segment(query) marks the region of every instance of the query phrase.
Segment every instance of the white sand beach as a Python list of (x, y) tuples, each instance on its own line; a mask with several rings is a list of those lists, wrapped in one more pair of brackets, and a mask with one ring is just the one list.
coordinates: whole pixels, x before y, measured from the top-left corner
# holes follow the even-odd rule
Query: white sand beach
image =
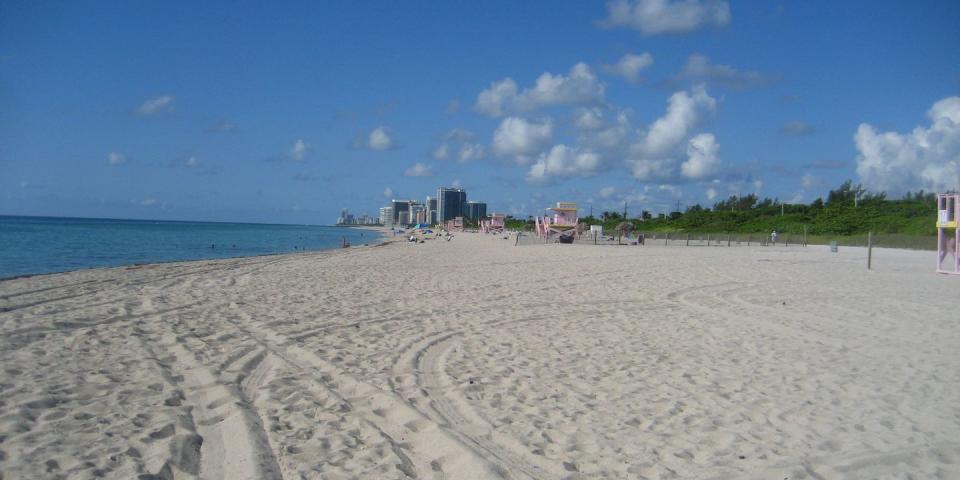
[(865, 249), (842, 248), (835, 255), (826, 247), (727, 247), (539, 245), (514, 247), (512, 239), (460, 233), (452, 240), (264, 257), (137, 266), (31, 277), (0, 282), (0, 475), (4, 480), (45, 478), (364, 479), (756, 478), (775, 479), (960, 478), (960, 278), (934, 274), (934, 253), (874, 249), (874, 271), (866, 271)]

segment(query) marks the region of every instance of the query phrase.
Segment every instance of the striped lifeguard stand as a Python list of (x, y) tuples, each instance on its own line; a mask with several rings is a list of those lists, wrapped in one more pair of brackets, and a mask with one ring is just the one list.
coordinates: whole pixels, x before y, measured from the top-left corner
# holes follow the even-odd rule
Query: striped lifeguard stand
[(481, 233), (496, 234), (502, 234), (505, 227), (505, 214), (497, 213), (491, 213), (489, 218), (480, 222), (480, 229)]
[[(938, 254), (937, 273), (960, 274), (960, 228), (958, 228), (958, 220), (960, 220), (960, 194), (953, 193), (937, 194), (937, 205), (938, 215), (937, 222)], [(945, 259), (952, 257), (952, 263), (944, 264)]]
[(554, 233), (559, 233), (561, 234), (577, 227), (578, 221), (577, 214), (578, 210), (576, 202), (557, 202), (555, 207), (549, 207), (545, 210), (554, 211), (552, 222), (550, 216), (539, 217), (535, 217), (535, 226), (537, 234), (542, 238), (550, 237)]

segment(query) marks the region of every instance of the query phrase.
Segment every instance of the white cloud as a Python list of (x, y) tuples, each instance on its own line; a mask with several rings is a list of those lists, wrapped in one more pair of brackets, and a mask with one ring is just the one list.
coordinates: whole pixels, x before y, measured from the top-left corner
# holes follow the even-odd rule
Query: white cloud
[(503, 120), (494, 133), (493, 138), (493, 148), (496, 154), (504, 156), (514, 156), (517, 163), (524, 164), (529, 161), (529, 156), (539, 153), (552, 139), (553, 128), (552, 123), (549, 119), (538, 122), (516, 117), (508, 117)]
[(174, 101), (175, 97), (171, 95), (164, 95), (148, 100), (136, 109), (136, 113), (143, 116), (152, 115), (171, 109)]
[(640, 141), (631, 146), (628, 161), (636, 178), (642, 180), (669, 178), (675, 171), (680, 147), (696, 125), (701, 122), (704, 116), (716, 110), (716, 100), (708, 95), (702, 85), (694, 88), (689, 92), (683, 91), (674, 93), (668, 100), (667, 112), (653, 123)]
[(461, 180), (460, 179), (456, 179), (451, 182), (451, 187), (456, 188), (462, 188), (463, 186), (463, 184)]
[(575, 124), (579, 129), (586, 130), (595, 130), (603, 127), (602, 112), (599, 108), (593, 107), (595, 108), (583, 108), (578, 110), (576, 114)]
[(471, 140), (474, 136), (473, 132), (465, 129), (459, 128), (455, 128), (447, 132), (444, 136), (444, 140), (451, 141), (463, 142)]
[(107, 157), (108, 165), (121, 165), (126, 164), (128, 160), (126, 156), (120, 153), (116, 152), (110, 152)]
[(604, 187), (599, 190), (599, 196), (602, 198), (609, 198), (616, 192), (616, 188), (612, 186), (606, 186), (608, 187)]
[(773, 83), (779, 79), (779, 75), (771, 75), (749, 70), (739, 70), (729, 65), (717, 64), (712, 64), (707, 56), (699, 54), (693, 54), (688, 57), (687, 63), (677, 77), (699, 81), (704, 81), (714, 85), (734, 90), (743, 90), (765, 86)]
[(405, 171), (405, 176), (412, 177), (428, 177), (433, 175), (430, 167), (422, 163), (416, 163)]
[(448, 145), (444, 143), (440, 145), (434, 149), (432, 154), (434, 159), (439, 160), (443, 160), (449, 158), (449, 149)]
[(712, 201), (716, 198), (718, 193), (717, 192), (715, 188), (711, 187), (706, 190), (706, 195), (707, 199)]
[(394, 192), (390, 187), (386, 187), (383, 192), (384, 197), (390, 198), (394, 196)]
[(158, 200), (154, 198), (146, 198), (148, 199), (144, 199), (139, 203), (143, 206), (152, 206), (157, 204)]
[(960, 97), (954, 96), (938, 100), (927, 113), (930, 122), (929, 126), (918, 126), (908, 133), (888, 132), (880, 133), (871, 125), (862, 123), (853, 137), (858, 153), (856, 170), (864, 186), (870, 190), (887, 192), (890, 196), (899, 196), (911, 190), (922, 189), (937, 191), (960, 190)]
[(302, 162), (312, 149), (312, 146), (308, 144), (302, 139), (298, 139), (293, 145), (290, 149), (288, 153), (288, 158), (293, 161), (298, 162)]
[(605, 87), (587, 64), (577, 62), (566, 75), (560, 74), (554, 75), (548, 72), (541, 74), (536, 81), (534, 86), (520, 92), (516, 82), (509, 77), (499, 82), (492, 83), (490, 87), (479, 94), (474, 109), (479, 112), (496, 118), (510, 112), (529, 112), (539, 108), (557, 105), (573, 105), (595, 103), (603, 98)]
[(199, 161), (195, 156), (190, 156), (190, 157), (186, 159), (185, 164), (188, 167), (193, 168), (198, 167), (200, 162)]
[(368, 139), (367, 146), (374, 150), (387, 150), (393, 147), (394, 143), (391, 135), (391, 131), (389, 128), (381, 126), (376, 128), (368, 134)]
[(643, 146), (643, 150), (650, 155), (662, 155), (669, 152), (682, 142), (689, 132), (702, 118), (705, 113), (712, 113), (716, 108), (716, 100), (708, 95), (706, 91), (702, 86), (697, 86), (689, 93), (685, 91), (676, 92), (669, 98), (667, 111), (665, 115), (654, 122), (647, 133)]
[(717, 143), (713, 134), (708, 133), (696, 135), (688, 143), (687, 150), (688, 160), (681, 164), (681, 172), (683, 176), (693, 179), (701, 179), (714, 173), (719, 166), (719, 144)]
[(600, 166), (600, 156), (594, 152), (568, 147), (564, 145), (556, 145), (549, 152), (541, 154), (536, 163), (532, 165), (527, 175), (527, 181), (531, 183), (544, 183), (556, 177), (581, 177), (593, 175)]
[(607, 3), (609, 16), (600, 25), (608, 28), (623, 27), (632, 28), (645, 35), (688, 33), (705, 26), (723, 27), (729, 24), (731, 16), (729, 5), (726, 1), (712, 0), (614, 0)]
[(483, 146), (479, 144), (463, 144), (457, 156), (457, 161), (460, 163), (466, 163), (482, 159), (485, 154), (485, 150)]
[(626, 54), (614, 65), (608, 65), (603, 68), (608, 72), (620, 76), (631, 82), (637, 82), (641, 80), (640, 75), (641, 71), (651, 66), (654, 62), (653, 57), (650, 53), (645, 52), (641, 54)]

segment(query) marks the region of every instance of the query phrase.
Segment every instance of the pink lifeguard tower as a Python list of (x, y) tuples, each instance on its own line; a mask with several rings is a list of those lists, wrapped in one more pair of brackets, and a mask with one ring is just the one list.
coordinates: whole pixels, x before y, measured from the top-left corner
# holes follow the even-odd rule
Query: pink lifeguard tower
[(488, 219), (481, 220), (480, 225), (480, 229), (481, 233), (494, 234), (503, 234), (505, 227), (505, 214), (497, 213), (490, 214)]
[(546, 210), (554, 212), (552, 218), (548, 215), (541, 217), (535, 217), (535, 229), (538, 236), (542, 238), (551, 236), (554, 233), (561, 234), (576, 228), (578, 221), (577, 214), (578, 210), (576, 202), (557, 202), (555, 207), (548, 207)]
[(446, 222), (444, 228), (449, 232), (463, 232), (463, 217), (456, 217)]
[[(937, 194), (937, 205), (938, 215), (937, 222), (938, 254), (937, 273), (960, 274), (960, 228), (958, 228), (958, 220), (960, 220), (960, 194), (953, 193)], [(951, 263), (943, 264), (948, 257), (952, 257)]]

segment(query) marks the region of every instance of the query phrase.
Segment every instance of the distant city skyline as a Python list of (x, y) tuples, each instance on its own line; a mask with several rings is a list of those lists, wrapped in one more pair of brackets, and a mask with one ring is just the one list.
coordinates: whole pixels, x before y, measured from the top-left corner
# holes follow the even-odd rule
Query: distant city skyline
[(330, 224), (344, 208), (376, 218), (392, 199), (414, 198), (421, 202), (440, 185), (465, 188), (491, 210), (521, 217), (540, 214), (557, 201), (577, 202), (584, 212), (621, 211), (662, 213), (693, 204), (708, 206), (731, 195), (755, 194), (791, 203), (810, 203), (847, 179), (897, 198), (906, 191), (960, 189), (960, 3), (955, 1), (903, 2), (730, 2), (721, 0), (503, 1), (417, 5), (382, 2), (251, 4), (204, 2), (49, 4), (12, 0), (0, 13), (0, 214), (306, 224)]

